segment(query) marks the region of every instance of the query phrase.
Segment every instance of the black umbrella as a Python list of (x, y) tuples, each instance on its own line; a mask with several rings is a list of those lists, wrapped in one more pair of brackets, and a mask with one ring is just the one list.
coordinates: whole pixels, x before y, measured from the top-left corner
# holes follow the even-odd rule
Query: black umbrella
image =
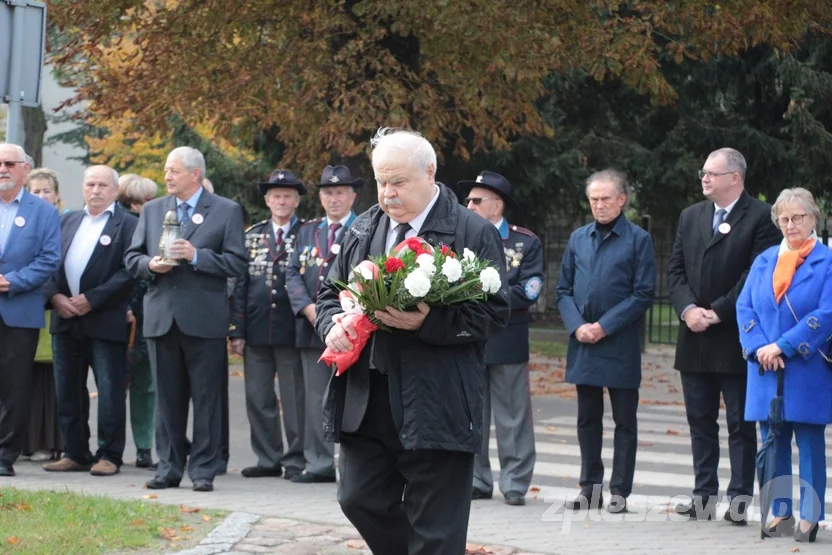
[[(777, 454), (776, 441), (781, 431), (783, 420), (783, 368), (777, 371), (777, 388), (776, 393), (770, 404), (768, 419), (769, 432), (759, 449), (756, 456), (756, 468), (760, 491), (761, 525), (761, 539), (768, 537), (766, 533), (766, 524), (773, 499), (773, 488), (770, 482), (774, 479), (776, 471), (776, 458)], [(761, 365), (759, 374), (763, 375), (764, 371)]]

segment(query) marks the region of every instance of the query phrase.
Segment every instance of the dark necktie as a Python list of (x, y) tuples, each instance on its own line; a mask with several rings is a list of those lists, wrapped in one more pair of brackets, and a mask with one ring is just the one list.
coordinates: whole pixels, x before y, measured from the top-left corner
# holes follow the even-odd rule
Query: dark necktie
[(329, 235), (327, 247), (327, 252), (330, 252), (336, 236), (338, 231), (341, 227), (341, 223), (331, 223), (329, 226)]
[(723, 223), (728, 212), (724, 209), (718, 209), (716, 212), (716, 217), (715, 222), (713, 226), (713, 234), (715, 235), (721, 223)]
[(181, 203), (179, 207), (180, 209), (179, 219), (180, 223), (180, 236), (183, 236), (190, 220), (190, 205), (186, 203)]
[(409, 223), (399, 224), (396, 228), (396, 234), (392, 249), (398, 245), (405, 240), (407, 232), (413, 229)]
[(280, 249), (282, 245), (284, 232), (283, 228), (279, 228), (277, 231), (276, 238), (276, 245), (277, 249)]

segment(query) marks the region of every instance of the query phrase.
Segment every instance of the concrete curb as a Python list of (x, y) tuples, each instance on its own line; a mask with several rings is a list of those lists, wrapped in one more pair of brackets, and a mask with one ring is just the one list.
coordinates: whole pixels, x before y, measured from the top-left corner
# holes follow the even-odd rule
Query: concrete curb
[(230, 552), (233, 546), (245, 538), (251, 530), (251, 525), (259, 521), (261, 516), (242, 512), (233, 512), (218, 526), (207, 535), (198, 546), (187, 550), (168, 553), (171, 555), (218, 555)]

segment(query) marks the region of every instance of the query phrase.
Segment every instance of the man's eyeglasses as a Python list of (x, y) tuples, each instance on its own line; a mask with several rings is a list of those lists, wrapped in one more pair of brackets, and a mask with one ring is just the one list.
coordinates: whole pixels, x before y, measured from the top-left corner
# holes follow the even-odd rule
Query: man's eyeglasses
[(468, 197), (464, 199), (465, 206), (472, 203), (476, 206), (481, 205), (482, 201), (489, 200), (497, 200), (493, 197)]
[(704, 179), (706, 175), (710, 178), (714, 178), (720, 176), (736, 173), (732, 171), (719, 173), (703, 170), (699, 170), (698, 175), (700, 179)]
[(27, 162), (23, 161), (0, 161), (0, 167), (4, 166), (10, 169), (12, 169), (18, 164), (24, 164)]
[(804, 219), (808, 214), (796, 214), (791, 217), (784, 217), (778, 218), (778, 221), (780, 228), (786, 228), (790, 221), (796, 225), (798, 225), (802, 223)]

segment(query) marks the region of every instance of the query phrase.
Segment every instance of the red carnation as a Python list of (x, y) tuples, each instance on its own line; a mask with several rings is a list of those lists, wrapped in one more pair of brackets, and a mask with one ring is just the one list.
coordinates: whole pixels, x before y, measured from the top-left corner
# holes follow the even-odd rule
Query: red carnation
[(456, 252), (452, 251), (450, 247), (446, 245), (442, 245), (440, 251), (441, 249), (441, 254), (452, 258), (456, 258)]
[(388, 273), (394, 273), (397, 271), (405, 269), (405, 264), (400, 259), (395, 257), (390, 257), (385, 262), (385, 271)]
[(407, 247), (414, 252), (423, 251), (422, 241), (417, 237), (412, 237), (408, 239), (407, 238), (406, 243)]

